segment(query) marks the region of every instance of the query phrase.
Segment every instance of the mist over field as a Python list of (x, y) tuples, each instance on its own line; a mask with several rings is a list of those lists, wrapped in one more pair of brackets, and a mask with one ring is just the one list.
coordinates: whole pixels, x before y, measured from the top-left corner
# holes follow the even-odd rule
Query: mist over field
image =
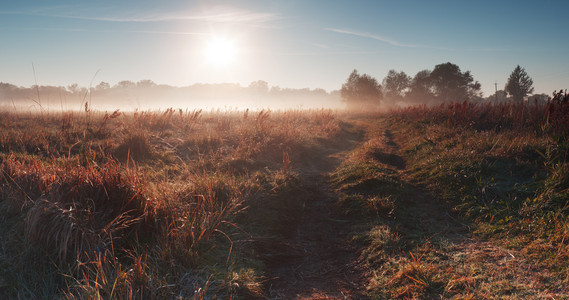
[(551, 98), (548, 94), (535, 92), (533, 79), (529, 76), (524, 68), (518, 65), (507, 79), (504, 88), (499, 90), (496, 83), (494, 93), (484, 97), (480, 82), (474, 78), (469, 70), (463, 70), (455, 63), (448, 62), (435, 65), (432, 69), (425, 69), (412, 76), (402, 71), (391, 69), (381, 81), (368, 74), (360, 74), (355, 68), (349, 75), (345, 82), (335, 90), (329, 92), (320, 88), (312, 89), (306, 88), (300, 89), (282, 88), (278, 86), (270, 86), (266, 81), (256, 80), (245, 87), (235, 83), (222, 83), (212, 84), (198, 83), (183, 87), (156, 84), (152, 80), (130, 81), (121, 81), (112, 86), (106, 82), (101, 82), (95, 86), (85, 87), (74, 84), (67, 86), (43, 86), (19, 87), (12, 84), (0, 82), (0, 108), (19, 110), (54, 110), (58, 111), (79, 110), (157, 110), (171, 108), (217, 110), (254, 110), (271, 109), (275, 110), (327, 108), (370, 111), (374, 112), (417, 105), (433, 106), (458, 102), (487, 103), (527, 102), (543, 104)]
[(117, 1), (29, 0), (1, 2), (0, 18), (0, 299), (474, 299), (569, 299), (569, 98), (568, 19), (569, 1), (349, 1), (231, 0)]
[(104, 81), (92, 88), (80, 87), (75, 84), (67, 87), (45, 86), (20, 87), (6, 83), (0, 83), (0, 108), (5, 109), (35, 110), (39, 109), (60, 110), (83, 110), (86, 101), (90, 109), (99, 110), (112, 110), (119, 109), (123, 111), (164, 109), (172, 107), (186, 109), (218, 109), (229, 110), (236, 109), (240, 110), (249, 109), (286, 109), (339, 108), (343, 107), (338, 91), (328, 92), (322, 89), (292, 89), (275, 86), (270, 87), (265, 81), (256, 81), (245, 87), (235, 84), (195, 84), (190, 86), (180, 87), (165, 85), (159, 85), (149, 80), (136, 82), (122, 81), (112, 87)]

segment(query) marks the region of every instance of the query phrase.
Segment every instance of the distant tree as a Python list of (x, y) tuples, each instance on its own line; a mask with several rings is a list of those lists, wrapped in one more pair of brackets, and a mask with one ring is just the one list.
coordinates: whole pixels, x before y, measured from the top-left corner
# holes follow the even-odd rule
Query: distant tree
[(382, 95), (381, 86), (376, 79), (366, 74), (360, 75), (358, 74), (357, 70), (353, 70), (346, 81), (342, 86), (340, 93), (343, 100), (347, 104), (348, 108), (355, 109), (363, 109), (376, 108), (379, 106)]
[(12, 84), (8, 83), (0, 82), (0, 90), (14, 90), (18, 89), (18, 87)]
[(393, 101), (401, 101), (404, 97), (411, 83), (411, 77), (404, 72), (397, 72), (394, 70), (389, 70), (388, 74), (383, 80), (383, 87), (384, 97)]
[(315, 88), (315, 89), (310, 92), (317, 95), (328, 95), (327, 91), (321, 88)]
[(411, 102), (418, 103), (429, 103), (433, 101), (435, 97), (434, 90), (430, 76), (431, 72), (430, 70), (422, 70), (417, 73), (413, 78), (410, 83), (409, 90), (406, 96), (407, 100)]
[(498, 90), (497, 92), (485, 98), (486, 101), (491, 102), (496, 102), (498, 103), (507, 101), (507, 93), (503, 90)]
[(505, 89), (508, 94), (512, 95), (514, 102), (522, 102), (525, 96), (532, 93), (534, 89), (532, 85), (533, 85), (533, 80), (529, 77), (524, 68), (522, 68), (518, 65), (511, 74), (505, 86)]
[(100, 82), (95, 88), (95, 90), (103, 90), (110, 89), (110, 84), (106, 82)]
[(136, 83), (137, 87), (142, 88), (149, 88), (154, 87), (157, 85), (151, 80), (141, 80)]
[(79, 85), (76, 83), (72, 84), (67, 87), (67, 90), (71, 93), (78, 93), (80, 90)]
[(137, 85), (134, 82), (126, 80), (125, 80), (117, 83), (114, 87), (119, 88), (133, 88)]
[(250, 92), (261, 94), (265, 94), (269, 92), (269, 87), (267, 82), (262, 80), (256, 80), (258, 81), (251, 82), (248, 88)]
[(6, 99), (14, 97), (14, 95), (18, 95), (17, 94), (20, 89), (16, 86), (12, 84), (1, 82), (0, 83), (0, 101), (6, 100)]
[(430, 74), (430, 81), (431, 81), (435, 96), (439, 101), (446, 102), (471, 100), (480, 95), (480, 90), (481, 86), (479, 82), (475, 81), (470, 73), (470, 71), (462, 72), (458, 66), (449, 62), (437, 65)]

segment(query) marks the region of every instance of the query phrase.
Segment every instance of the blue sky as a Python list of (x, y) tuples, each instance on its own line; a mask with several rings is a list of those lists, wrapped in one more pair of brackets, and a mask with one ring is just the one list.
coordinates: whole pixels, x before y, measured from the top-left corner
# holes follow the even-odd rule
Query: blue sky
[[(95, 75), (94, 83), (149, 79), (158, 83), (183, 86), (199, 83), (231, 82), (246, 86), (254, 80), (264, 80), (274, 87), (339, 89), (353, 69), (372, 75), (381, 81), (391, 68), (412, 75), (423, 69), (431, 69), (438, 63), (452, 62), (469, 71), (479, 81), (486, 96), (493, 93), (495, 80), (500, 90), (515, 66), (520, 64), (534, 80), (535, 92), (550, 94), (554, 89), (569, 88), (569, 20), (565, 17), (569, 7), (568, 1), (280, 1), (140, 1), (12, 1), (0, 4), (0, 81), (25, 86), (34, 85), (33, 63), (38, 84), (65, 86), (75, 83), (87, 87)], [(221, 66), (213, 66), (205, 62), (204, 49), (213, 37), (224, 37), (232, 41), (236, 49), (234, 62)]]

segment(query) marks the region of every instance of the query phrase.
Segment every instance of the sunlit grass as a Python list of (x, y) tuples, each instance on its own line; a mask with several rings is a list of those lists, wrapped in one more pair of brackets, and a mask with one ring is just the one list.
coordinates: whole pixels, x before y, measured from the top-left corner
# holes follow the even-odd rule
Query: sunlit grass
[[(324, 110), (302, 111), (224, 111), (212, 112), (179, 110), (116, 112), (0, 113), (0, 227), (4, 243), (0, 251), (0, 295), (9, 298), (202, 298), (266, 297), (268, 270), (290, 258), (307, 255), (291, 243), (308, 199), (327, 192), (338, 199), (334, 207), (350, 235), (367, 276), (360, 285), (368, 296), (382, 298), (469, 298), (562, 296), (569, 274), (566, 264), (569, 227), (567, 220), (568, 177), (566, 116), (561, 114), (567, 102), (558, 102), (557, 106), (452, 104), (435, 107), (411, 107), (384, 114), (352, 114)], [(332, 171), (328, 180), (335, 190), (319, 190), (309, 178), (315, 172)], [(323, 164), (323, 156), (347, 150), (354, 149), (342, 157), (338, 169)]]
[(186, 111), (169, 109), (163, 112), (105, 113), (91, 111), (56, 113), (2, 113), (0, 139), (1, 226), (6, 247), (0, 254), (0, 263), (3, 267), (0, 276), (1, 294), (10, 298), (52, 298), (58, 296), (73, 298), (168, 298), (176, 296), (206, 298), (216, 295), (223, 298), (233, 295), (260, 296), (263, 292), (261, 283), (262, 269), (250, 267), (263, 264), (249, 255), (242, 240), (250, 236), (248, 225), (235, 223), (235, 219), (246, 211), (248, 205), (266, 193), (285, 188), (293, 165), (309, 157), (303, 154), (325, 141), (334, 139), (341, 129), (335, 115), (332, 111), (242, 112), (237, 111), (219, 112)]
[[(401, 109), (368, 121), (368, 138), (334, 174), (333, 179), (342, 196), (338, 204), (341, 210), (350, 214), (357, 213), (357, 225), (354, 229), (354, 241), (363, 245), (362, 255), (372, 275), (367, 287), (370, 297), (401, 298), (479, 298), (568, 296), (563, 291), (567, 285), (567, 216), (567, 128), (560, 125), (564, 117), (550, 112), (563, 110), (567, 103), (562, 101), (545, 106), (522, 104), (477, 105), (468, 103)], [(404, 169), (398, 162), (398, 155), (404, 160)]]

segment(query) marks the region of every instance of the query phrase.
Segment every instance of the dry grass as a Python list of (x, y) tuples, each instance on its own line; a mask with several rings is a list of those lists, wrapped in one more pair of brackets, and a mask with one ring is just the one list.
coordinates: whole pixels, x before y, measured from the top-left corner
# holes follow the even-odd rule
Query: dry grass
[[(88, 109), (84, 112), (2, 113), (0, 139), (0, 225), (7, 229), (2, 235), (5, 247), (0, 253), (0, 296), (11, 298), (135, 298), (148, 299), (179, 297), (196, 299), (233, 296), (258, 297), (262, 295), (262, 263), (248, 253), (245, 243), (238, 241), (251, 238), (250, 226), (234, 222), (247, 210), (248, 205), (279, 189), (283, 189), (294, 176), (294, 166), (324, 142), (334, 140), (341, 128), (334, 113), (326, 110), (306, 111), (215, 112), (168, 110), (160, 112), (95, 112)], [(12, 274), (24, 280), (11, 280)], [(26, 254), (20, 260), (17, 252)]]
[(257, 298), (265, 296), (266, 271), (271, 263), (302, 254), (295, 246), (281, 241), (292, 234), (304, 205), (297, 195), (307, 194), (304, 173), (326, 170), (319, 157), (364, 130), (366, 140), (348, 156), (330, 178), (340, 198), (336, 208), (350, 220), (354, 244), (361, 248), (361, 258), (370, 274), (366, 289), (371, 298), (542, 298), (552, 296), (566, 297), (569, 230), (566, 205), (568, 186), (566, 95), (561, 93), (549, 106), (510, 104), (488, 105), (465, 103), (428, 107), (412, 107), (385, 114), (340, 114), (327, 110), (301, 111), (187, 111), (171, 109), (163, 111), (111, 112), (14, 113), (0, 112), (0, 236), (5, 242), (0, 249), (0, 296), (7, 298), (196, 298)]
[(567, 132), (566, 115), (559, 113), (567, 107), (567, 97), (563, 94), (547, 105), (523, 104), (479, 104), (465, 103), (447, 104), (436, 107), (410, 107), (375, 117), (359, 118), (367, 129), (367, 139), (334, 174), (333, 179), (342, 196), (338, 204), (341, 210), (358, 219), (354, 228), (354, 241), (360, 243), (363, 248), (361, 256), (372, 273), (367, 290), (371, 298), (463, 298), (468, 299), (491, 298), (530, 298), (567, 297), (568, 275), (566, 264), (567, 232)]

